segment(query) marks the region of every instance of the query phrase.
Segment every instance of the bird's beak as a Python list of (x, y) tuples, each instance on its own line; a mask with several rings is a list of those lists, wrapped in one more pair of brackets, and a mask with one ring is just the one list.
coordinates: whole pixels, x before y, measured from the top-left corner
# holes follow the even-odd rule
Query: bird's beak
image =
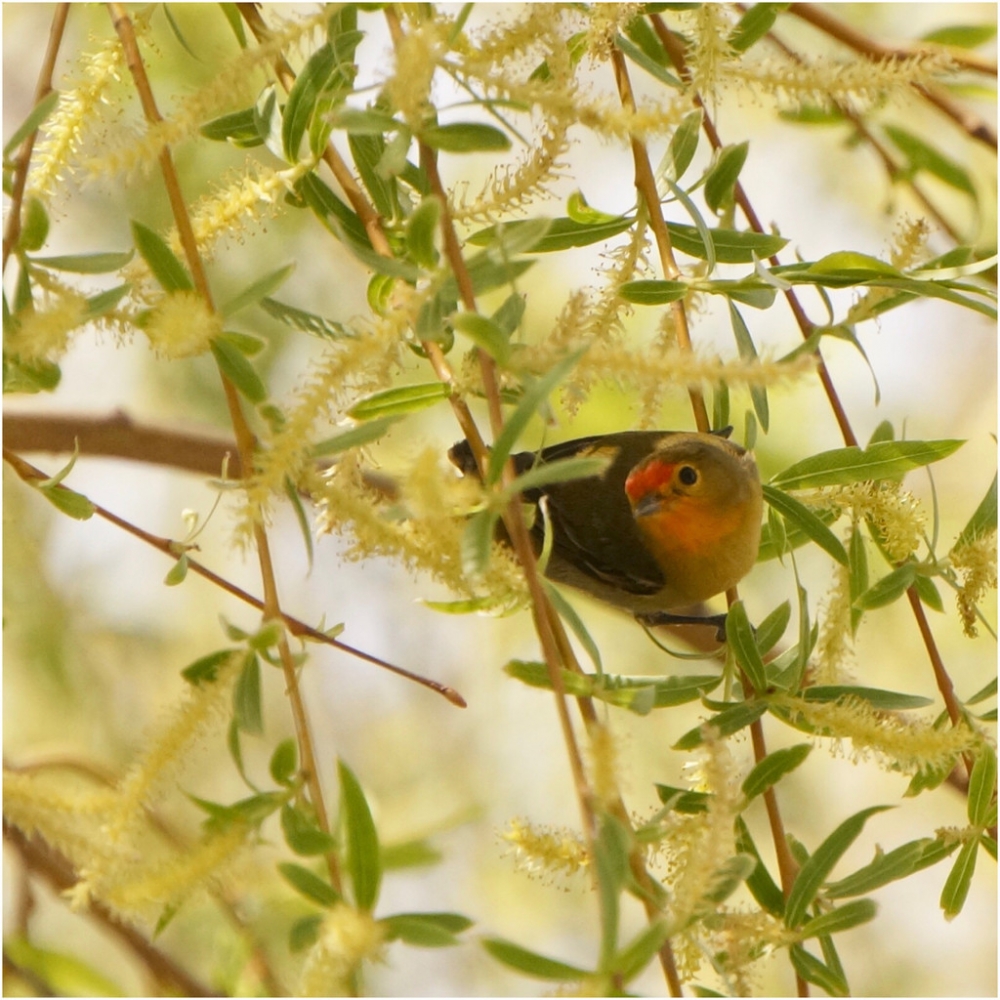
[(633, 515), (636, 519), (646, 516), (652, 515), (661, 512), (663, 504), (663, 498), (655, 493), (650, 493), (638, 501), (633, 508)]

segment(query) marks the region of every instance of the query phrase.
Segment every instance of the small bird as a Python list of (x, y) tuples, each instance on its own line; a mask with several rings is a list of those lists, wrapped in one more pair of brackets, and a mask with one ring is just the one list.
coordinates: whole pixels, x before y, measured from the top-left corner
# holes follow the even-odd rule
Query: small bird
[[(750, 571), (758, 553), (762, 515), (762, 492), (757, 468), (750, 452), (726, 439), (732, 428), (715, 433), (632, 431), (576, 439), (543, 449), (540, 453), (518, 453), (513, 458), (518, 475), (538, 464), (576, 456), (607, 456), (610, 463), (602, 475), (552, 484), (523, 492), (523, 500), (537, 507), (545, 500), (530, 529), (536, 551), (541, 551), (545, 532), (552, 532), (552, 549), (544, 574), (554, 581), (578, 588), (608, 603), (626, 609), (646, 624), (710, 623), (721, 627), (724, 617), (672, 615), (667, 612), (695, 605), (732, 587)], [(469, 443), (461, 441), (449, 451), (449, 458), (465, 475), (479, 475)]]

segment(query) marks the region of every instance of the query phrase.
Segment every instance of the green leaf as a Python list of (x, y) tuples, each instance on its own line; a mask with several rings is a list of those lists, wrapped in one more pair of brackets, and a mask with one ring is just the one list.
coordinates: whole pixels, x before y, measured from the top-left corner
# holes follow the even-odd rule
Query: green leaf
[(850, 997), (850, 989), (844, 977), (838, 972), (830, 968), (819, 959), (809, 953), (799, 944), (793, 944), (790, 949), (790, 957), (795, 971), (807, 982), (818, 986), (831, 996), (838, 997)]
[(750, 725), (763, 715), (767, 707), (764, 701), (748, 701), (738, 703), (722, 711), (686, 733), (672, 746), (675, 750), (690, 750), (704, 743), (703, 727), (711, 726), (724, 738)]
[(278, 871), (294, 889), (312, 902), (328, 908), (340, 902), (341, 897), (332, 886), (309, 869), (294, 863), (284, 862), (278, 864)]
[(621, 892), (629, 876), (629, 859), (630, 833), (617, 818), (606, 813), (601, 819), (597, 837), (594, 843), (593, 855), (600, 906), (601, 944), (599, 967), (603, 970), (608, 971), (617, 946)]
[(296, 921), (292, 926), (289, 933), (289, 950), (293, 955), (312, 947), (318, 939), (319, 931), (323, 921), (322, 914), (310, 914)]
[(268, 397), (267, 389), (256, 370), (243, 353), (222, 337), (215, 337), (210, 341), (210, 346), (220, 370), (243, 396), (253, 404), (261, 403)]
[(968, 894), (975, 869), (978, 850), (978, 840), (970, 840), (962, 845), (957, 858), (945, 882), (940, 899), (940, 904), (946, 920), (951, 920), (961, 912)]
[(911, 170), (916, 171), (924, 170), (930, 173), (948, 185), (967, 194), (976, 201), (976, 192), (968, 173), (964, 168), (915, 135), (901, 128), (887, 124), (882, 127), (889, 139), (906, 157)]
[(32, 263), (56, 270), (85, 274), (106, 273), (124, 268), (134, 257), (134, 250), (121, 252), (101, 252), (33, 258)]
[(762, 488), (765, 500), (791, 524), (798, 528), (842, 565), (848, 565), (848, 557), (842, 543), (814, 512), (792, 496), (765, 483)]
[(786, 600), (779, 605), (760, 622), (756, 631), (755, 640), (758, 650), (762, 656), (772, 649), (782, 637), (786, 629), (791, 616), (790, 601)]
[(859, 523), (855, 523), (852, 527), (848, 545), (849, 553), (849, 595), (851, 603), (851, 621), (852, 635), (855, 631), (862, 617), (861, 609), (854, 607), (854, 602), (869, 588), (869, 576), (867, 556), (863, 532)]
[(906, 562), (901, 565), (882, 578), (864, 592), (854, 601), (853, 606), (865, 610), (870, 610), (886, 606), (901, 598), (916, 579), (917, 569), (915, 562)]
[(269, 771), (272, 778), (277, 784), (286, 785), (290, 784), (295, 775), (298, 765), (297, 742), (292, 738), (287, 738), (278, 744), (272, 754), (269, 764)]
[(843, 854), (860, 833), (869, 817), (891, 807), (875, 805), (857, 813), (839, 825), (812, 854), (801, 868), (789, 893), (784, 920), (787, 927), (794, 928), (802, 923), (808, 908), (812, 903), (829, 873)]
[(771, 876), (762, 860), (742, 815), (736, 817), (736, 847), (739, 852), (755, 858), (757, 863), (755, 868), (746, 879), (747, 888), (763, 909), (779, 919), (783, 918), (785, 901), (782, 892)]
[(964, 442), (960, 440), (937, 440), (933, 441), (899, 441), (881, 442), (864, 449), (855, 446), (822, 452), (794, 464), (772, 478), (772, 484), (786, 490), (802, 489), (834, 485), (848, 485), (860, 481), (888, 479), (903, 475), (907, 471), (941, 460), (956, 451)]
[(364, 184), (380, 214), (389, 219), (395, 219), (398, 213), (397, 185), (394, 177), (383, 173), (379, 168), (387, 145), (382, 135), (358, 134), (348, 134), (348, 142), (356, 166)]
[(28, 135), (36, 131), (50, 115), (58, 102), (61, 95), (59, 91), (53, 90), (40, 100), (17, 129), (13, 133), (3, 149), (3, 156), (5, 161), (11, 159), (17, 149)]
[(406, 241), (409, 255), (414, 262), (423, 267), (430, 269), (436, 267), (439, 257), (435, 244), (435, 240), (441, 213), (441, 203), (436, 196), (426, 196), (420, 203), (408, 219), (406, 225)]
[(194, 284), (187, 270), (162, 238), (152, 230), (132, 219), (131, 228), (136, 249), (147, 264), (154, 277), (165, 291), (194, 291)]
[(707, 174), (704, 189), (704, 197), (709, 207), (715, 214), (719, 214), (724, 205), (732, 200), (734, 188), (746, 160), (750, 143), (746, 141), (735, 145), (725, 146), (718, 152), (716, 161)]
[(450, 389), (441, 381), (422, 384), (403, 386), (377, 392), (359, 401), (347, 411), (347, 415), (356, 420), (370, 420), (374, 418), (397, 417), (426, 408), (448, 398)]
[[(753, 232), (724, 229), (711, 229), (710, 233), (715, 252), (715, 260), (720, 263), (753, 263), (754, 257), (763, 258), (773, 256), (789, 242), (781, 237)], [(669, 222), (667, 225), (673, 247), (688, 255), (704, 260), (709, 260), (709, 254), (696, 227), (688, 224)]]
[(975, 826), (988, 826), (995, 797), (997, 784), (997, 762), (996, 753), (990, 745), (984, 742), (978, 752), (970, 777), (968, 796), (967, 811), (970, 823)]
[(442, 853), (425, 839), (416, 839), (394, 844), (381, 846), (381, 864), (384, 871), (431, 866), (440, 863), (443, 859)]
[(986, 494), (953, 546), (953, 550), (969, 544), (982, 535), (997, 529), (997, 513), (998, 509), (997, 494), (998, 479), (996, 474)]
[[(731, 323), (740, 356), (744, 360), (754, 362), (758, 361), (758, 354), (750, 333), (741, 315), (733, 303), (728, 301)], [(766, 434), (769, 428), (769, 410), (767, 392), (764, 386), (750, 385), (749, 389), (754, 410), (762, 428)]]
[[(128, 995), (121, 986), (80, 958), (53, 950), (39, 947), (17, 933), (9, 931), (4, 940), (5, 963), (8, 959), (16, 966), (13, 977), (15, 984), (20, 977), (15, 973), (17, 969), (29, 974), (35, 981), (30, 983), (31, 995), (66, 996), (120, 997)], [(91, 952), (93, 956), (97, 965), (97, 955)], [(15, 985), (14, 993), (18, 992)]]
[(699, 792), (657, 783), (654, 786), (661, 803), (670, 810), (685, 814), (693, 814), (707, 811), (709, 803), (712, 797), (709, 793)]
[(317, 443), (310, 452), (313, 458), (326, 457), (341, 453), (347, 450), (365, 445), (382, 437), (390, 427), (402, 420), (402, 414), (371, 419), (339, 434)]
[(800, 930), (801, 937), (804, 939), (821, 935), (830, 935), (844, 931), (874, 919), (878, 908), (873, 900), (864, 899), (855, 901), (827, 912), (807, 922)]
[(336, 849), (336, 842), (334, 838), (320, 829), (297, 809), (287, 802), (281, 809), (281, 823), (286, 842), (293, 852), (302, 856), (310, 856), (324, 854)]
[(717, 259), (712, 233), (697, 206), (685, 189), (672, 181), (668, 176), (664, 180), (668, 188), (673, 195), (681, 204), (694, 223), (698, 239), (705, 252), (705, 259), (707, 263), (706, 271), (709, 275), (715, 270)]
[(924, 604), (941, 613), (944, 611), (944, 605), (940, 594), (934, 582), (930, 577), (918, 572), (913, 584), (920, 599)]
[(356, 213), (346, 204), (314, 173), (310, 172), (300, 179), (295, 188), (296, 192), (332, 234), (341, 240), (345, 232), (354, 243), (371, 248), (371, 244), (364, 225)]
[(227, 318), (250, 305), (258, 303), (280, 287), (294, 271), (296, 264), (292, 262), (267, 274), (256, 280), (222, 306), (219, 311), (222, 318)]
[(602, 476), (611, 462), (610, 456), (591, 456), (562, 459), (538, 464), (516, 477), (506, 489), (505, 493), (511, 496), (519, 492), (524, 492), (557, 483)]
[(378, 836), (364, 793), (356, 777), (343, 761), (338, 761), (338, 770), (341, 792), (341, 805), (342, 817), (346, 830), (347, 868), (351, 881), (356, 905), (362, 910), (371, 911), (377, 900), (382, 876)]
[(474, 924), (472, 920), (459, 913), (400, 913), (382, 919), (378, 922), (385, 928), (387, 941), (401, 940), (408, 944), (419, 947), (438, 947), (458, 945), (460, 942), (456, 935)]
[(720, 905), (750, 876), (758, 863), (755, 856), (744, 854), (737, 854), (727, 860), (713, 873), (709, 890), (702, 896), (702, 904), (707, 904), (713, 907)]
[(744, 671), (754, 690), (762, 694), (767, 688), (767, 680), (765, 667), (755, 641), (753, 631), (746, 613), (745, 606), (742, 600), (737, 600), (730, 607), (726, 621), (726, 635), (737, 662)]
[[(621, 222), (626, 217), (605, 212), (590, 205), (581, 191), (577, 189), (568, 197), (566, 202), (567, 212), (570, 221), (587, 226), (600, 224)], [(552, 222), (557, 223), (564, 220), (557, 219)], [(635, 221), (633, 218), (629, 218), (629, 222)]]
[(461, 541), (461, 558), (463, 573), (472, 579), (476, 579), (484, 573), (489, 563), (498, 515), (497, 511), (486, 509), (478, 512), (468, 519)]
[(875, 859), (869, 864), (840, 880), (827, 885), (823, 895), (830, 899), (834, 899), (867, 894), (891, 882), (908, 876), (923, 867), (921, 863), (929, 848), (938, 842), (933, 838), (923, 838), (903, 845), (885, 854), (879, 852)]
[(642, 972), (658, 952), (670, 935), (671, 929), (669, 923), (664, 920), (654, 920), (614, 957), (611, 966), (614, 973), (626, 983)]
[(674, 181), (679, 181), (690, 165), (696, 152), (699, 143), (703, 114), (701, 108), (687, 114), (675, 130), (671, 140), (668, 152), (669, 168), (669, 174)]
[(502, 367), (507, 362), (510, 352), (510, 344), (507, 336), (495, 321), (475, 312), (461, 312), (452, 317), (452, 322), (455, 328), (467, 336), (479, 348), (489, 355)]
[(335, 45), (325, 44), (315, 51), (299, 74), (288, 96), (282, 118), (282, 145), (286, 159), (291, 163), (298, 162), (301, 142), (315, 114), (328, 112), (330, 101), (350, 87), (354, 75), (349, 56), (363, 36), (361, 32), (353, 32), (339, 38)]
[[(571, 218), (558, 218), (549, 220), (545, 232), (521, 251), (527, 253), (541, 253), (556, 252), (570, 248), (587, 246), (615, 236), (629, 228), (634, 222), (633, 217), (613, 217), (591, 223), (581, 223)], [(530, 232), (527, 228), (537, 221), (529, 219), (510, 222), (480, 230), (469, 237), (468, 242), (476, 246), (488, 246), (496, 241), (498, 230), (502, 234), (513, 236), (523, 229)]]
[(350, 133), (376, 135), (399, 130), (405, 126), (390, 113), (376, 108), (360, 109), (345, 106), (338, 109), (332, 116), (332, 124), (334, 129), (342, 129)]
[(922, 41), (968, 49), (974, 49), (992, 40), (997, 34), (997, 24), (983, 24), (981, 25), (956, 25), (939, 28), (920, 37)]
[(245, 109), (220, 116), (205, 123), (199, 130), (200, 134), (211, 141), (226, 141), (237, 148), (251, 148), (264, 144), (265, 138), (259, 127), (260, 121), (257, 111), (253, 106)]
[(626, 282), (619, 287), (619, 294), (625, 301), (640, 305), (662, 305), (683, 299), (687, 293), (691, 290), (691, 286), (685, 281), (660, 279), (646, 279)]
[(585, 348), (572, 353), (558, 362), (546, 373), (526, 386), (520, 403), (505, 421), (490, 453), (485, 479), (487, 487), (498, 482), (505, 463), (514, 445), (529, 422), (553, 390), (573, 369), (585, 352)]
[(259, 306), (271, 316), (286, 325), (313, 335), (333, 339), (349, 338), (354, 335), (340, 323), (273, 299), (268, 296), (258, 302)]
[(165, 586), (176, 586), (183, 582), (186, 578), (189, 566), (189, 561), (186, 553), (183, 553), (167, 574), (164, 579)]
[(660, 82), (680, 90), (683, 85), (678, 78), (666, 70), (662, 64), (651, 57), (638, 46), (621, 35), (616, 35), (614, 39), (615, 46), (634, 63), (639, 66)]
[[(525, 260), (515, 261), (506, 260), (498, 262), (487, 251), (476, 255), (466, 261), (468, 273), (473, 285), (474, 293), (478, 296), (497, 287), (511, 283), (533, 266), (534, 262)], [(445, 300), (458, 302), (459, 294), (457, 283), (453, 275), (450, 275), (443, 284), (439, 293)]]
[(766, 35), (776, 21), (778, 14), (790, 7), (789, 3), (762, 3), (756, 3), (743, 14), (736, 26), (730, 34), (728, 40), (730, 47), (739, 52), (744, 52)]
[(216, 679), (220, 666), (228, 661), (232, 656), (240, 654), (238, 650), (230, 649), (222, 649), (200, 658), (193, 662), (181, 671), (181, 675), (187, 682), (197, 686), (203, 683), (213, 683)]
[(25, 361), (3, 354), (3, 393), (32, 393), (55, 390), (61, 378), (61, 371), (57, 364), (40, 359)]
[(858, 698), (868, 702), (874, 709), (881, 711), (900, 711), (918, 709), (933, 704), (933, 700), (925, 697), (867, 687), (847, 685), (816, 685), (805, 690), (802, 695), (807, 701), (830, 702), (847, 697)]
[(743, 783), (742, 788), (743, 793), (748, 800), (761, 794), (801, 764), (812, 750), (811, 744), (797, 744), (790, 747), (776, 750), (770, 753), (753, 768)]
[(234, 689), (233, 700), (234, 719), (242, 731), (258, 735), (263, 733), (263, 720), (262, 716), (260, 663), (256, 654), (248, 654)]
[(45, 487), (40, 485), (39, 490), (51, 504), (63, 513), (77, 520), (88, 520), (95, 512), (95, 508), (92, 502), (85, 496), (64, 486)]
[(508, 967), (531, 977), (547, 980), (575, 980), (582, 979), (588, 975), (587, 970), (544, 956), (513, 943), (499, 938), (487, 938), (483, 940), (484, 949), (495, 959)]
[(492, 125), (469, 122), (430, 126), (422, 130), (419, 137), (424, 143), (434, 149), (454, 153), (507, 151), (511, 145), (510, 139), (504, 132)]

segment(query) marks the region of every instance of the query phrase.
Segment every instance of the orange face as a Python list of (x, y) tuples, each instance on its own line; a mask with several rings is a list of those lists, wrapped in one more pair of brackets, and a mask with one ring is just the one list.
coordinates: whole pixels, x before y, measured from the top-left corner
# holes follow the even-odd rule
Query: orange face
[(644, 533), (660, 549), (667, 552), (683, 550), (690, 554), (707, 553), (718, 543), (740, 527), (744, 513), (740, 505), (734, 504), (709, 481), (695, 462), (668, 462), (655, 459), (635, 468), (626, 481), (626, 492)]

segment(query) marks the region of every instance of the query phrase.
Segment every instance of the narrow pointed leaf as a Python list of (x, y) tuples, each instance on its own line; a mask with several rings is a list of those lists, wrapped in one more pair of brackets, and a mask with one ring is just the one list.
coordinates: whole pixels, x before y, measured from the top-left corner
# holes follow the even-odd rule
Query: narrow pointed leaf
[(726, 622), (726, 635), (738, 663), (746, 674), (755, 691), (762, 694), (767, 688), (766, 670), (755, 641), (753, 631), (748, 620), (743, 601), (739, 599), (730, 607)]
[(785, 916), (785, 925), (792, 929), (802, 923), (807, 911), (833, 867), (842, 855), (861, 832), (868, 818), (873, 815), (890, 808), (886, 806), (874, 806), (859, 812), (839, 825), (813, 853), (799, 871), (788, 898)]
[(189, 291), (194, 289), (194, 284), (187, 270), (162, 238), (152, 230), (132, 219), (131, 228), (136, 248), (149, 267), (154, 277), (165, 291)]
[(673, 749), (680, 750), (689, 750), (701, 745), (704, 741), (703, 726), (712, 726), (724, 737), (732, 734), (750, 725), (763, 715), (767, 707), (764, 701), (752, 701), (737, 704), (708, 719), (701, 725), (689, 731), (674, 744)]
[(975, 868), (978, 851), (978, 840), (970, 840), (962, 845), (958, 857), (945, 882), (940, 899), (940, 905), (946, 920), (952, 920), (960, 913), (967, 898)]
[(984, 743), (978, 754), (970, 776), (967, 810), (970, 823), (977, 826), (985, 826), (989, 819), (995, 797), (997, 784), (997, 760), (995, 751), (989, 744)]
[(343, 761), (337, 761), (341, 792), (341, 809), (346, 830), (347, 868), (351, 881), (356, 905), (361, 909), (369, 911), (373, 909), (378, 897), (382, 873), (378, 837), (368, 804), (358, 780)]
[(312, 871), (300, 865), (289, 862), (278, 863), (278, 871), (289, 883), (297, 891), (311, 901), (325, 907), (331, 907), (340, 901), (340, 897), (330, 884), (322, 879)]
[(753, 768), (743, 783), (742, 790), (747, 799), (751, 799), (761, 794), (801, 764), (812, 750), (811, 744), (798, 744), (793, 746), (776, 750), (770, 753)]
[(763, 484), (764, 497), (768, 504), (776, 510), (791, 524), (797, 527), (842, 565), (848, 565), (848, 557), (842, 543), (814, 512), (792, 496), (768, 484)]
[(959, 440), (938, 440), (934, 441), (901, 441), (881, 442), (864, 449), (855, 446), (820, 453), (796, 463), (774, 477), (771, 483), (785, 490), (803, 489), (834, 485), (847, 485), (861, 481), (886, 479), (901, 476), (910, 470), (941, 460), (956, 451), (964, 442)]
[(492, 957), (506, 966), (531, 977), (547, 980), (574, 980), (581, 979), (589, 974), (587, 970), (536, 953), (511, 942), (497, 938), (488, 938), (483, 941), (483, 946)]

